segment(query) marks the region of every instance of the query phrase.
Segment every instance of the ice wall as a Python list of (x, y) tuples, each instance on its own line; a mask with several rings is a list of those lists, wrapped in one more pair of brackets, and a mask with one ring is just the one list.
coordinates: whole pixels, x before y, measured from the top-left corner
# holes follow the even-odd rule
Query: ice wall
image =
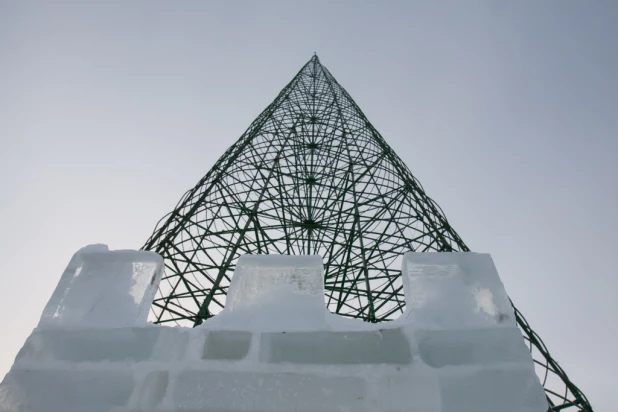
[[(120, 411), (183, 412), (300, 411), (531, 412), (546, 412), (547, 405), (524, 340), (512, 321), (512, 310), (489, 255), (470, 254), (405, 254), (403, 277), (408, 310), (395, 322), (372, 324), (345, 320), (327, 312), (323, 294), (323, 270), (320, 257), (313, 256), (243, 256), (238, 262), (224, 311), (196, 328), (164, 327), (145, 324), (142, 308), (149, 305), (161, 274), (160, 258), (144, 252), (115, 253), (97, 246), (77, 252), (63, 275), (37, 329), (30, 335), (0, 387), (0, 412), (51, 411)], [(115, 300), (122, 303), (108, 312), (98, 309), (97, 298), (110, 308)]]

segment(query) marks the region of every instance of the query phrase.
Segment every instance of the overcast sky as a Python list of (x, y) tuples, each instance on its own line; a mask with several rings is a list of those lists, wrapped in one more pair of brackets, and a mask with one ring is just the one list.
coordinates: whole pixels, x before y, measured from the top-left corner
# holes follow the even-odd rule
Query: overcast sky
[(472, 250), (491, 253), (509, 294), (574, 382), (587, 394), (596, 410), (610, 412), (615, 405), (618, 334), (618, 252), (618, 3), (614, 1), (407, 1), (165, 2), (161, 1), (39, 2), (0, 0), (0, 310), (5, 317), (0, 344), (0, 377), (7, 372), (19, 348), (30, 333), (72, 254), (87, 243), (107, 243), (112, 249), (140, 248), (158, 221), (197, 182), (315, 52), (447, 214), (447, 218)]

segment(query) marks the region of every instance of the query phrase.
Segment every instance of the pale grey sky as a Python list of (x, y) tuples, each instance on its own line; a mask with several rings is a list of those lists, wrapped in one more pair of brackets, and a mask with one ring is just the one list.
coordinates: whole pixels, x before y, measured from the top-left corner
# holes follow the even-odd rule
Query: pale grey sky
[(616, 261), (618, 242), (618, 1), (598, 1), (322, 1), (302, 2), (24, 1), (0, 0), (0, 311), (6, 315), (0, 347), (0, 375), (4, 375), (38, 318), (72, 253), (88, 243), (107, 243), (113, 249), (141, 247), (158, 221), (237, 138), (315, 52), (439, 204), (460, 235), (473, 250), (492, 254), (509, 294), (573, 380), (582, 388), (597, 411), (611, 411), (617, 389), (618, 345), (618, 265)]

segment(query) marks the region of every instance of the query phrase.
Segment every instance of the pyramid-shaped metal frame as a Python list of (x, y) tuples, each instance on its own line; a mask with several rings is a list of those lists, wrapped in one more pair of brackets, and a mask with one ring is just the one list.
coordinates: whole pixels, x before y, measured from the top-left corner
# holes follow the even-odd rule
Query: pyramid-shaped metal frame
[[(328, 70), (314, 56), (196, 185), (184, 195), (173, 212), (162, 219), (143, 249), (157, 252), (165, 258), (166, 274), (153, 305), (155, 322), (196, 325), (222, 310), (237, 258), (243, 254), (317, 254), (324, 257), (326, 304), (332, 312), (373, 322), (386, 321), (401, 314), (405, 305), (401, 275), (401, 255), (407, 251), (469, 251), (467, 247), (448, 222), (438, 205), (427, 196), (419, 183)], [(553, 410), (592, 410), (586, 399), (551, 357), (540, 339), (516, 309), (517, 321), (530, 347)]]

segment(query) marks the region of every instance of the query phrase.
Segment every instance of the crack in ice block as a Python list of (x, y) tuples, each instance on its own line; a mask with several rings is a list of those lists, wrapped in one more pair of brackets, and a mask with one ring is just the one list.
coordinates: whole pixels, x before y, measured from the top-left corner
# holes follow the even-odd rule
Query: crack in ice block
[(412, 357), (408, 340), (401, 329), (385, 329), (378, 331), (354, 331), (346, 332), (324, 331), (280, 333), (265, 333), (261, 334), (260, 351), (260, 361), (274, 363), (322, 364), (409, 364)]
[(401, 316), (418, 326), (452, 329), (475, 328), (497, 325), (515, 327), (514, 311), (499, 277), (490, 255), (467, 252), (447, 252), (425, 253), (408, 252), (404, 255), (402, 272), (406, 302), (406, 312)]
[(64, 272), (58, 285), (45, 308), (38, 326), (64, 326), (112, 327), (129, 326), (147, 322), (148, 313), (163, 272), (163, 259), (155, 252), (133, 251), (108, 251), (106, 247), (99, 245), (85, 248), (75, 254)]

